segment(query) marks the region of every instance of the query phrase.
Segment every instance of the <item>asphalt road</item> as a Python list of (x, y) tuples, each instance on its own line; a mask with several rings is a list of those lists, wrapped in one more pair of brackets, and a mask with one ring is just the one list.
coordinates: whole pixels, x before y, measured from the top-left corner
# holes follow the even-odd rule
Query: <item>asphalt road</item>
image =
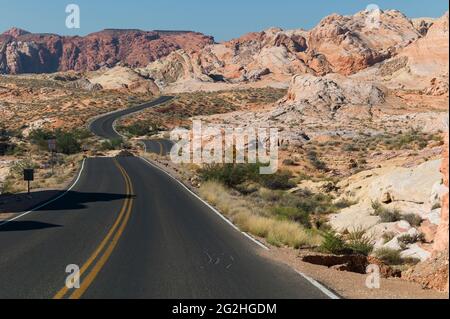
[[(0, 298), (84, 298), (191, 299), (198, 298), (275, 299), (286, 298), (295, 299), (328, 298), (322, 291), (290, 268), (261, 256), (262, 248), (234, 228), (179, 183), (141, 158), (134, 157), (87, 159), (77, 184), (65, 196), (43, 208), (14, 221), (0, 226)], [(65, 289), (67, 265), (77, 265), (81, 270), (80, 289)]]
[(171, 140), (163, 139), (155, 139), (151, 140), (144, 140), (143, 142), (145, 146), (145, 150), (148, 152), (157, 154), (161, 156), (164, 156), (169, 155), (173, 146), (173, 142)]
[(141, 111), (147, 108), (153, 107), (166, 102), (174, 98), (170, 96), (162, 96), (156, 100), (126, 109), (111, 113), (104, 116), (100, 117), (93, 121), (90, 125), (90, 129), (93, 133), (102, 138), (107, 139), (118, 139), (122, 137), (116, 132), (114, 128), (114, 124), (116, 120), (127, 115)]

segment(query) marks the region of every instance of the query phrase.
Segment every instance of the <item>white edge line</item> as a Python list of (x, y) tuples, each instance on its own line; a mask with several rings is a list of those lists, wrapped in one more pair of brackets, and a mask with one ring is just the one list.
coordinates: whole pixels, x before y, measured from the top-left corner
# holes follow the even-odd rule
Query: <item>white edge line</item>
[(328, 297), (331, 299), (336, 300), (340, 300), (341, 298), (332, 292), (327, 288), (323, 285), (314, 279), (301, 272), (297, 270), (294, 271), (301, 276), (317, 288)]
[(54, 202), (63, 197), (75, 187), (80, 179), (83, 171), (84, 169), (86, 159), (83, 159), (82, 165), (78, 175), (77, 178), (68, 189), (58, 196), (45, 203), (38, 206), (29, 211), (23, 213), (11, 219), (4, 221), (0, 223), (0, 227), (5, 225), (11, 222), (26, 216)]
[(169, 173), (156, 165), (152, 163), (148, 160), (142, 157), (138, 157), (153, 167), (159, 170), (168, 176), (179, 184), (184, 188), (192, 195), (199, 200), (209, 208), (222, 219), (234, 229), (239, 232), (262, 248), (266, 250), (270, 250), (269, 248), (248, 234), (242, 231), (228, 219), (215, 208), (200, 197), (191, 190), (184, 184)]

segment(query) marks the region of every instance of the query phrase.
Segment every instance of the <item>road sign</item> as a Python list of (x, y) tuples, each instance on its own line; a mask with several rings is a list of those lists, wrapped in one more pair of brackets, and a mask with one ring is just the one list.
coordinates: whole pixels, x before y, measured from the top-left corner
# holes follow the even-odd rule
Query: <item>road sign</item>
[(57, 151), (56, 150), (56, 139), (49, 139), (48, 142), (48, 147), (51, 152)]
[(24, 181), (27, 181), (28, 185), (28, 195), (30, 195), (30, 182), (33, 181), (34, 181), (34, 169), (24, 169)]
[(24, 181), (34, 181), (34, 169), (24, 169)]

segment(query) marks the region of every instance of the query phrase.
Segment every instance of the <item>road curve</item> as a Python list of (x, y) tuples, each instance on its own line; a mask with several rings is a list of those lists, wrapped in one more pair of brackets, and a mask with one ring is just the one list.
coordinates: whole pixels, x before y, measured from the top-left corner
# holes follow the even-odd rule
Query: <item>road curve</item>
[(107, 139), (117, 139), (121, 138), (121, 137), (114, 128), (114, 123), (119, 119), (123, 117), (143, 110), (147, 108), (154, 107), (164, 103), (174, 98), (171, 96), (162, 96), (154, 100), (137, 106), (132, 107), (105, 115), (94, 120), (90, 125), (90, 130), (96, 135), (102, 138)]
[[(74, 188), (63, 197), (20, 219), (0, 226), (0, 298), (48, 298), (97, 299), (101, 298), (150, 299), (193, 299), (197, 298), (238, 299), (320, 299), (331, 297), (287, 266), (261, 256), (261, 248), (227, 223), (183, 186), (165, 173), (138, 157), (88, 158)], [(68, 265), (77, 265), (81, 270), (80, 289), (66, 289)]]
[(154, 139), (150, 140), (143, 140), (142, 142), (144, 143), (146, 152), (158, 154), (158, 155), (163, 156), (169, 155), (174, 144), (171, 140), (163, 139)]

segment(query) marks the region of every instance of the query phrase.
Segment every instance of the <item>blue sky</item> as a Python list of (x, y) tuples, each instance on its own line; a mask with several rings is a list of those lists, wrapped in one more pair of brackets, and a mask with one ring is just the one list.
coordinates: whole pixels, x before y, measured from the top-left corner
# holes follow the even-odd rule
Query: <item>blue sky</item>
[[(365, 9), (368, 4), (376, 4), (383, 9), (398, 9), (410, 17), (421, 17), (425, 16), (438, 17), (448, 10), (448, 0), (373, 0), (369, 1), (361, 0), (207, 0), (130, 0), (123, 1), (117, 0), (70, 0), (66, 1), (56, 0), (0, 0), (0, 32), (6, 30), (13, 26), (19, 27), (33, 32), (44, 32), (71, 35), (77, 34), (82, 35), (108, 28), (137, 28), (145, 30), (162, 29), (192, 30), (215, 36), (217, 41), (227, 40), (252, 31), (260, 31), (273, 26), (285, 28), (302, 28), (309, 29), (315, 25), (325, 16), (332, 13), (349, 14)], [(79, 4), (81, 11), (81, 29), (75, 30), (70, 30), (65, 27), (66, 14), (65, 9), (66, 5), (71, 3)]]

